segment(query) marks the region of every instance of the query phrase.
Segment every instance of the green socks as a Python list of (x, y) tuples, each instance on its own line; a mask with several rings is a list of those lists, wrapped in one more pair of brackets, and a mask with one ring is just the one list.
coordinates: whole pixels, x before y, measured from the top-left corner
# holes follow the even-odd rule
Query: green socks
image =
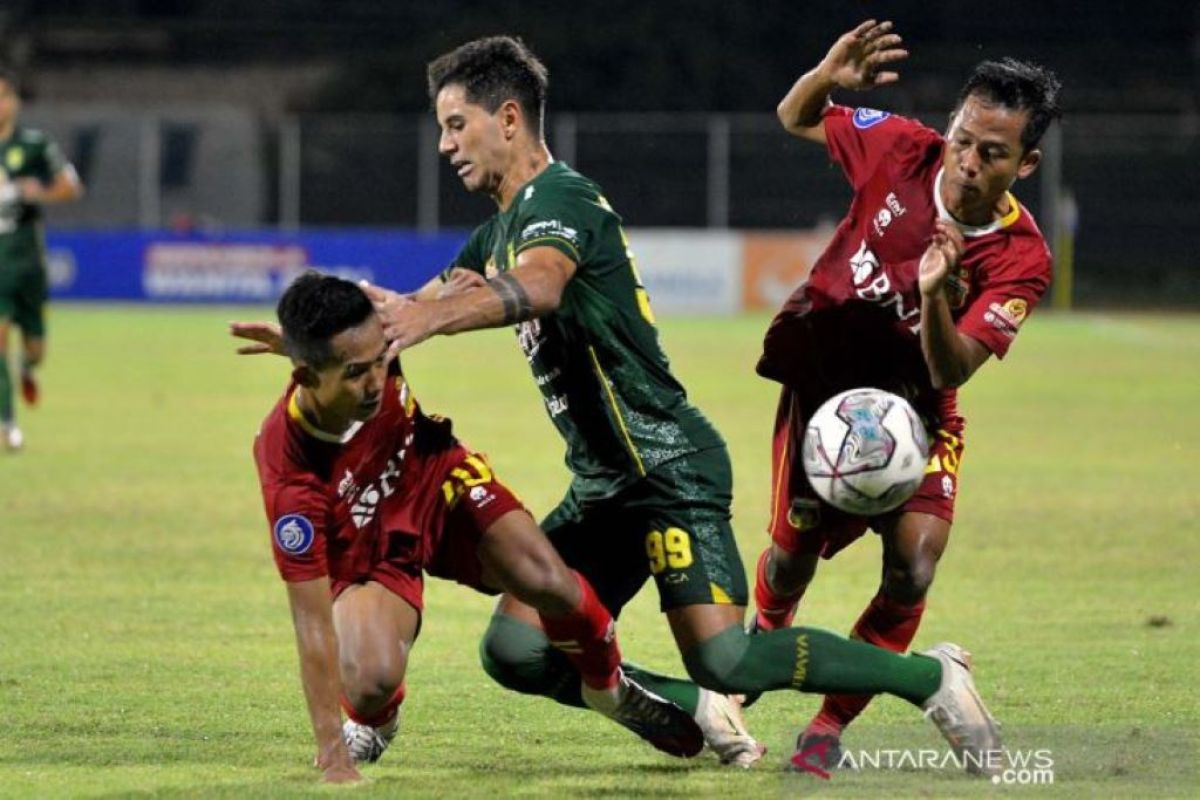
[(11, 423), (13, 419), (13, 388), (7, 354), (0, 354), (0, 423)]

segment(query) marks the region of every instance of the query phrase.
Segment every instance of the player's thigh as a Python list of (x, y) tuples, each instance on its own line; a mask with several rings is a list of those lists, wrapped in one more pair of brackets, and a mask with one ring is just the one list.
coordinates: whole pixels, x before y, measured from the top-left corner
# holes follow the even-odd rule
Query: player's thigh
[(48, 285), (45, 269), (28, 270), (19, 277), (14, 287), (12, 320), (22, 332), (27, 348), (30, 341), (43, 340), (46, 334), (45, 309), (48, 298)]
[(344, 673), (375, 676), (391, 676), (398, 680), (403, 678), (409, 651), (418, 634), (421, 616), (416, 607), (378, 582), (370, 581), (363, 584), (355, 584), (348, 587), (338, 595), (333, 604), (334, 623), (338, 638), (339, 657)]
[(483, 567), (483, 580), (486, 585), (496, 587), (546, 613), (564, 613), (570, 611), (579, 599), (573, 574), (525, 509), (516, 509), (496, 519), (484, 532), (478, 546), (478, 557)]
[(784, 569), (796, 565), (787, 577), (799, 578), (799, 573), (812, 573), (813, 558), (819, 556), (828, 559), (863, 535), (868, 528), (867, 519), (846, 514), (821, 500), (807, 480), (802, 463), (802, 444), (808, 415), (798, 394), (785, 387), (781, 392), (776, 418), (772, 449), (772, 511), (768, 531), (776, 549), (791, 557), (777, 562)]
[(731, 524), (732, 473), (727, 451), (723, 448), (713, 448), (665, 463), (646, 476), (644, 490), (638, 500), (622, 511), (640, 532), (642, 557), (659, 591), (661, 609), (665, 611), (686, 606), (711, 604), (744, 607), (749, 596), (744, 568)]
[(544, 519), (541, 526), (553, 546), (567, 566), (587, 578), (600, 600), (615, 618), (639, 590), (649, 575), (641, 545), (643, 528), (637, 519), (632, 519), (623, 510), (628, 501), (629, 491), (599, 503), (581, 503), (570, 491), (562, 502)]

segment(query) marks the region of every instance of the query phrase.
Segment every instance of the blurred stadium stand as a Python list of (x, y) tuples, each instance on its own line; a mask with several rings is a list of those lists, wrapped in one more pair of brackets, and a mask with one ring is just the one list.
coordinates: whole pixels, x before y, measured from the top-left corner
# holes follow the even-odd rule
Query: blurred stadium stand
[(965, 12), (962, 3), (638, 3), (454, 2), (427, 4), (302, 0), (250, 3), (221, 0), (6, 0), (0, 7), (0, 56), (27, 77), (25, 122), (50, 129), (80, 168), (91, 190), (84, 203), (53, 211), (53, 224), (72, 227), (269, 226), (398, 226), (425, 230), (474, 224), (492, 209), (488, 200), (466, 196), (437, 156), (422, 74), (425, 60), (468, 38), (494, 32), (518, 32), (543, 56), (553, 72), (548, 136), (555, 153), (596, 179), (632, 225), (753, 229), (809, 228), (840, 217), (850, 193), (822, 152), (782, 135), (770, 112), (791, 81), (822, 54), (834, 36), (871, 12), (894, 18), (913, 52), (899, 85), (870, 95), (864, 102), (917, 116), (940, 129), (966, 71), (980, 59), (1010, 54), (1042, 61), (1062, 76), (1067, 120), (1051, 147), (1062, 160), (1017, 191), (1047, 229), (1075, 228), (1075, 299), (1082, 304), (1200, 304), (1200, 2), (1145, 0), (1139, 4), (1010, 2), (986, 15)]

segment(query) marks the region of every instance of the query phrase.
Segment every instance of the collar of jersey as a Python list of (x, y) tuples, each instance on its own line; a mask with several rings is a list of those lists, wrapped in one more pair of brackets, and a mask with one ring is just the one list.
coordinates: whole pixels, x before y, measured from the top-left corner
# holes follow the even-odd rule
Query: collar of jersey
[(944, 171), (942, 167), (938, 172), (933, 183), (933, 199), (939, 218), (953, 221), (965, 237), (978, 237), (992, 233), (1012, 225), (1020, 217), (1020, 206), (1015, 197), (1009, 191), (1005, 192), (1011, 210), (1006, 215), (983, 226), (974, 226), (968, 225), (954, 218), (945, 207), (941, 199), (939, 188)]
[(311, 423), (304, 415), (298, 404), (297, 397), (298, 387), (292, 391), (289, 398), (287, 409), (289, 417), (307, 433), (318, 440), (331, 443), (343, 444), (349, 441), (364, 424), (360, 421), (356, 421), (340, 436), (321, 430)]

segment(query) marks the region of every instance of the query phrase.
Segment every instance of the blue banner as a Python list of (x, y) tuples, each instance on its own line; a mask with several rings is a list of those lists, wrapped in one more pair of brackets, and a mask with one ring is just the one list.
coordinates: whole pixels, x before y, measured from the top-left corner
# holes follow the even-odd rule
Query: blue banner
[(416, 289), (449, 264), (465, 240), (465, 232), (431, 234), (386, 230), (305, 230), (300, 232), (254, 231), (178, 234), (160, 231), (51, 231), (46, 235), (52, 298), (58, 299), (135, 300), (156, 302), (247, 303), (272, 303), (296, 276), (310, 268), (355, 280), (364, 279), (402, 292)]

